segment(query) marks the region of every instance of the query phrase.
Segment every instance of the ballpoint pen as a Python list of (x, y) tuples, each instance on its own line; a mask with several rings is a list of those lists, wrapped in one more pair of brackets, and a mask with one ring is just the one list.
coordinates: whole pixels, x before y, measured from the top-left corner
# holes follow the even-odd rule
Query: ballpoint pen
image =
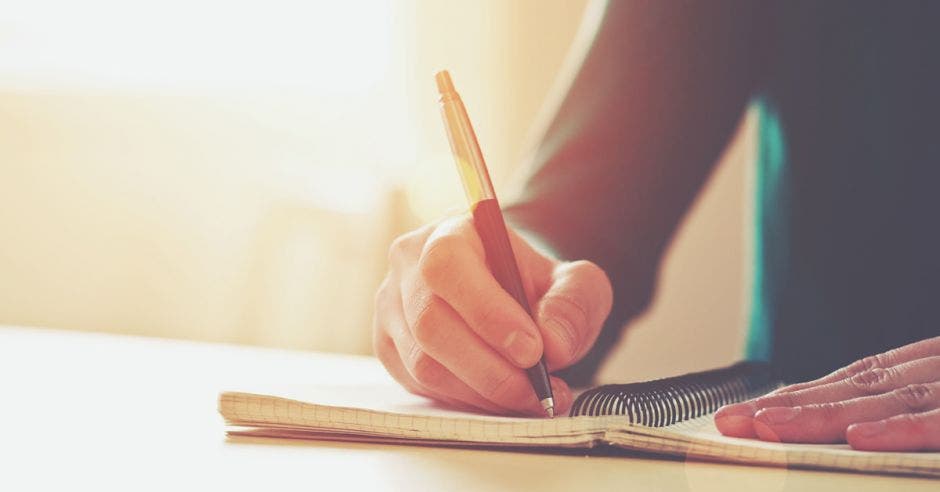
[[(498, 282), (526, 311), (532, 318), (533, 314), (527, 298), (502, 214), (476, 137), (461, 99), (455, 88), (447, 71), (440, 71), (434, 76), (440, 96), (441, 110), (449, 141), (472, 213), (474, 225), (482, 241), (488, 266)], [(554, 417), (554, 402), (548, 372), (543, 356), (536, 365), (525, 370), (544, 412), (550, 417)]]

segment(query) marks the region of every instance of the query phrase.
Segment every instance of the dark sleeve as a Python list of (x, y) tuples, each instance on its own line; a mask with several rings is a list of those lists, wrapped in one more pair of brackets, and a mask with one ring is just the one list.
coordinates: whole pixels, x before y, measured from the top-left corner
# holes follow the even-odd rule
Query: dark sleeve
[(505, 209), (510, 223), (543, 241), (565, 260), (587, 259), (604, 268), (613, 283), (614, 307), (596, 344), (582, 361), (562, 373), (573, 385), (588, 383), (608, 350), (615, 345), (626, 321), (642, 312), (652, 299), (660, 258), (673, 233), (732, 134), (754, 88), (759, 21), (752, 1), (613, 1), (608, 5), (590, 50), (536, 154), (536, 162), (522, 195)]

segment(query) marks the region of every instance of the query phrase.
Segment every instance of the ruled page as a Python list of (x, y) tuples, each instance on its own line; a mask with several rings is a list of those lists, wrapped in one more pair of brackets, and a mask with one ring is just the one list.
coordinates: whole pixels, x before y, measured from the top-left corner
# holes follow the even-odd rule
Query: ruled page
[[(388, 410), (316, 404), (292, 399), (247, 393), (227, 392), (219, 396), (219, 411), (230, 425), (254, 428), (250, 435), (275, 435), (287, 437), (353, 437), (378, 437), (386, 439), (444, 443), (589, 446), (598, 441), (614, 420), (621, 421), (623, 417), (561, 417), (553, 419), (497, 417), (457, 411), (422, 404), (420, 400), (404, 405), (387, 402)], [(272, 432), (259, 431), (258, 428), (277, 430)]]
[(448, 409), (394, 387), (384, 385), (380, 387), (356, 386), (307, 388), (300, 392), (278, 392), (279, 396), (227, 391), (219, 396), (219, 411), (231, 427), (229, 434), (238, 435), (432, 445), (560, 447), (591, 447), (602, 442), (634, 450), (699, 459), (785, 467), (834, 469), (867, 472), (909, 474), (940, 477), (940, 453), (880, 453), (855, 451), (844, 445), (810, 445), (773, 443), (721, 436), (715, 427), (711, 415), (664, 427), (648, 427), (629, 423), (624, 416), (536, 418), (496, 417)]

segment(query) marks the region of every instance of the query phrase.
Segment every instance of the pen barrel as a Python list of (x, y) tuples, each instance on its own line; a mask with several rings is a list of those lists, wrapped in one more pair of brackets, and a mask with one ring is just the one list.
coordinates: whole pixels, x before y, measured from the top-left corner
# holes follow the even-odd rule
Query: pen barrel
[[(505, 223), (477, 139), (462, 101), (455, 89), (448, 73), (442, 70), (435, 77), (440, 97), (441, 111), (450, 144), (472, 212), (474, 225), (483, 243), (487, 265), (500, 286), (507, 292), (535, 319), (527, 297)], [(538, 399), (548, 414), (552, 416), (552, 392), (548, 373), (543, 356), (538, 363), (526, 371)]]
[(457, 92), (448, 92), (441, 95), (441, 113), (446, 125), (448, 140), (460, 174), (463, 187), (469, 203), (473, 204), (483, 200), (496, 198), (486, 165), (475, 134), (462, 101)]
[[(502, 213), (496, 198), (479, 201), (473, 205), (472, 210), (474, 225), (483, 244), (487, 265), (500, 286), (520, 304), (533, 319), (535, 318), (527, 296)], [(548, 371), (542, 359), (534, 366), (526, 370), (539, 401), (552, 397)]]

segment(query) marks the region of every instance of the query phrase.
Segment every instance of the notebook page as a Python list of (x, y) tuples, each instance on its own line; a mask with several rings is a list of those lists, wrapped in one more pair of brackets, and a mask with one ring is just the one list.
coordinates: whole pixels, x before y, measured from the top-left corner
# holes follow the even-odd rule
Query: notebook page
[(776, 466), (848, 470), (852, 471), (940, 476), (940, 453), (887, 453), (852, 450), (848, 445), (775, 443), (749, 439), (732, 438), (721, 435), (715, 426), (713, 419), (711, 415), (661, 428), (652, 428), (637, 426), (616, 428), (606, 433), (605, 440), (621, 447), (712, 460)]
[[(715, 427), (711, 415), (660, 428), (630, 425), (624, 417), (562, 417), (551, 419), (495, 417), (447, 409), (393, 387), (383, 385), (379, 387), (327, 387), (305, 388), (300, 392), (281, 391), (276, 394), (293, 396), (298, 399), (234, 392), (222, 393), (219, 399), (219, 409), (228, 424), (244, 428), (230, 430), (229, 434), (238, 435), (433, 445), (531, 446), (540, 447), (591, 447), (598, 443), (608, 443), (630, 449), (699, 459), (764, 465), (940, 476), (940, 453), (878, 453), (854, 451), (845, 445), (809, 445), (773, 443), (721, 436)], [(315, 404), (310, 401), (325, 402), (330, 404)]]
[[(497, 417), (452, 410), (437, 406), (425, 399), (387, 388), (339, 388), (325, 389), (321, 387), (314, 390), (331, 394), (320, 397), (305, 396), (303, 400), (239, 392), (226, 392), (219, 396), (219, 411), (230, 425), (252, 427), (251, 435), (285, 436), (289, 434), (313, 434), (336, 438), (353, 436), (442, 443), (589, 446), (600, 439), (613, 420), (622, 421), (622, 417), (561, 417), (554, 419)], [(327, 400), (330, 404), (308, 403)], [(232, 434), (247, 434), (237, 430)]]

